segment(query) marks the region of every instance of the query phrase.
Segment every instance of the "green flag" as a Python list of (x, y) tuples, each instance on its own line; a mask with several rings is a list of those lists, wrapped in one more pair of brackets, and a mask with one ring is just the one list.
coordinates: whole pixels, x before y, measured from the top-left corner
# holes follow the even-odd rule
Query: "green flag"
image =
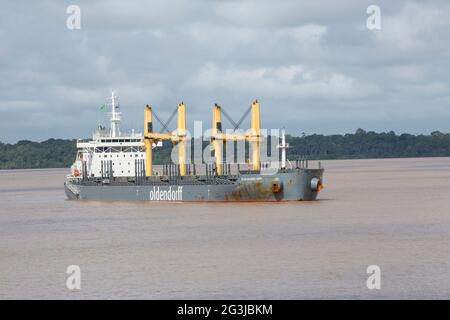
[(100, 108), (101, 111), (106, 111), (106, 106), (107, 108), (106, 104), (103, 104)]

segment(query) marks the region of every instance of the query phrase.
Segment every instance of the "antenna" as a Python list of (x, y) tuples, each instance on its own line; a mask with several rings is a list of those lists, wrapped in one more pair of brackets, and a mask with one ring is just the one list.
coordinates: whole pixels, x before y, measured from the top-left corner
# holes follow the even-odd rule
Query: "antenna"
[(281, 137), (281, 144), (278, 145), (278, 148), (282, 150), (281, 159), (281, 168), (284, 169), (286, 168), (286, 149), (289, 148), (289, 144), (286, 143), (285, 134), (285, 130), (283, 127)]
[(112, 89), (111, 98), (111, 137), (121, 136), (120, 130), (121, 114), (121, 113), (116, 111), (119, 107), (117, 102), (118, 98), (118, 97), (115, 96), (115, 92)]

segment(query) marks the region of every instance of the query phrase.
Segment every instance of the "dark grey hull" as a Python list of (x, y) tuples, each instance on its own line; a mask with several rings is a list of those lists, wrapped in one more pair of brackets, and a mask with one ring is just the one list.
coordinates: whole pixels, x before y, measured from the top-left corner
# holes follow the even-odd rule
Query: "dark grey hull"
[(68, 198), (81, 200), (134, 201), (138, 200), (147, 201), (260, 201), (315, 200), (322, 186), (322, 179), (323, 169), (315, 169), (297, 168), (299, 169), (280, 170), (274, 174), (249, 173), (236, 176), (214, 177), (213, 179), (206, 177), (180, 177), (176, 181), (166, 180), (162, 177), (153, 177), (149, 180), (134, 182), (114, 182), (108, 183), (77, 180), (68, 180), (65, 184), (65, 191)]

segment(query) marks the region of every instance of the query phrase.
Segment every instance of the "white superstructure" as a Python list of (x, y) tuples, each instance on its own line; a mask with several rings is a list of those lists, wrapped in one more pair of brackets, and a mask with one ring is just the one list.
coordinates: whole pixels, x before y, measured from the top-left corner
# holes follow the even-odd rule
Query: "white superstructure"
[(145, 152), (144, 139), (142, 133), (135, 133), (134, 130), (130, 133), (122, 133), (120, 128), (121, 114), (118, 110), (119, 109), (118, 100), (113, 91), (111, 97), (108, 101), (107, 105), (111, 107), (110, 116), (110, 129), (98, 126), (91, 140), (85, 140), (81, 139), (77, 140), (77, 155), (75, 163), (71, 167), (70, 177), (81, 177), (83, 173), (83, 161), (87, 162), (85, 168), (87, 177), (102, 177), (102, 165), (104, 176), (107, 162), (111, 164), (113, 177), (129, 177), (135, 175), (135, 164), (137, 159), (145, 162)]

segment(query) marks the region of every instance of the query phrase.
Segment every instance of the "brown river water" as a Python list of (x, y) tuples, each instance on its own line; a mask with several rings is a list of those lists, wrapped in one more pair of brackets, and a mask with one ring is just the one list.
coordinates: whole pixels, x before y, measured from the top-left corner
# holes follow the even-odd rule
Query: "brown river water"
[[(84, 202), (66, 200), (63, 188), (66, 169), (0, 171), (0, 299), (222, 299), (323, 299), (431, 298), (450, 299), (450, 158), (429, 158), (425, 159), (397, 159), (325, 161), (325, 188), (316, 202), (252, 203), (215, 203)], [(77, 264), (81, 270), (81, 291), (69, 291), (66, 287), (66, 267)], [(378, 265), (381, 270), (381, 289), (369, 290), (366, 285), (368, 265)]]

